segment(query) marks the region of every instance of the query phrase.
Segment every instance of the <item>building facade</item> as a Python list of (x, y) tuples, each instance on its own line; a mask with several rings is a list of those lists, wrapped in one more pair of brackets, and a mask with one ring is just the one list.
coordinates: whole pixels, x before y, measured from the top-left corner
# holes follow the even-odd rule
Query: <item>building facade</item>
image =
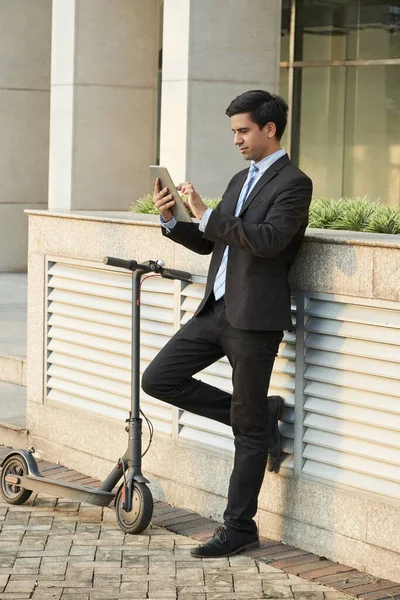
[(396, 206), (400, 200), (400, 2), (382, 0), (146, 0), (3, 0), (0, 7), (0, 116), (3, 134), (0, 140), (0, 271), (22, 271), (26, 268), (27, 220), (24, 209), (47, 208), (61, 210), (124, 211), (151, 187), (148, 165), (158, 161), (167, 165), (176, 181), (191, 179), (204, 196), (220, 196), (233, 173), (244, 165), (234, 148), (225, 109), (233, 97), (250, 88), (262, 88), (281, 93), (289, 102), (290, 120), (283, 144), (295, 162), (314, 179), (316, 196), (365, 196)]

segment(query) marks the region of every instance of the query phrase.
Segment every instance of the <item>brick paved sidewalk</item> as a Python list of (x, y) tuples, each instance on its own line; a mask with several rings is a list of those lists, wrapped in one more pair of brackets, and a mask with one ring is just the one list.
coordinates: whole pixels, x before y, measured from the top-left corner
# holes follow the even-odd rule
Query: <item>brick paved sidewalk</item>
[(114, 510), (39, 495), (30, 499), (26, 504), (17, 507), (0, 502), (0, 599), (67, 600), (128, 599), (189, 600), (250, 600), (255, 599), (334, 600), (350, 597), (331, 588), (304, 580), (252, 558), (240, 555), (228, 559), (202, 560), (190, 558), (189, 549), (197, 544), (194, 540), (153, 525), (140, 535), (126, 535), (117, 527)]

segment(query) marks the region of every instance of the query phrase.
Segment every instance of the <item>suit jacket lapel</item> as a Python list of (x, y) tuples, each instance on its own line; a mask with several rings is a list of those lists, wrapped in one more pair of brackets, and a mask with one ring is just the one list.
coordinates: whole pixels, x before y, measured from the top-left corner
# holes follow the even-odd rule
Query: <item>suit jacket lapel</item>
[(289, 161), (288, 155), (285, 154), (268, 168), (256, 184), (248, 196), (240, 211), (239, 216), (245, 211), (260, 191)]

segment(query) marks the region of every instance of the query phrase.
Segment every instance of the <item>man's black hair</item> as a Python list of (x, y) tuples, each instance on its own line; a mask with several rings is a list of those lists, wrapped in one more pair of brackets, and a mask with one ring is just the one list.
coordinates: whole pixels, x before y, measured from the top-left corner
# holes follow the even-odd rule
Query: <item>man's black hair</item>
[(230, 117), (237, 114), (244, 113), (249, 113), (251, 120), (257, 124), (260, 130), (269, 122), (275, 123), (276, 129), (276, 139), (280, 141), (286, 127), (287, 121), (288, 105), (280, 96), (271, 94), (263, 90), (250, 90), (239, 95), (232, 101), (226, 110), (226, 115)]

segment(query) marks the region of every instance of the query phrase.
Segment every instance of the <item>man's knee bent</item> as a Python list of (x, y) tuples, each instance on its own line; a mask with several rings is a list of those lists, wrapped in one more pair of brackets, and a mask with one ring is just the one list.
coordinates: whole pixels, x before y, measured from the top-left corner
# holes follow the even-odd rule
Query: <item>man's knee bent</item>
[(150, 396), (160, 399), (163, 394), (163, 390), (164, 386), (162, 381), (158, 374), (157, 370), (150, 364), (143, 373), (142, 378), (142, 388), (144, 392)]
[(179, 381), (173, 382), (170, 378), (166, 378), (165, 375), (153, 362), (145, 370), (142, 377), (142, 388), (145, 393), (155, 398), (169, 402), (180, 390), (181, 385)]

